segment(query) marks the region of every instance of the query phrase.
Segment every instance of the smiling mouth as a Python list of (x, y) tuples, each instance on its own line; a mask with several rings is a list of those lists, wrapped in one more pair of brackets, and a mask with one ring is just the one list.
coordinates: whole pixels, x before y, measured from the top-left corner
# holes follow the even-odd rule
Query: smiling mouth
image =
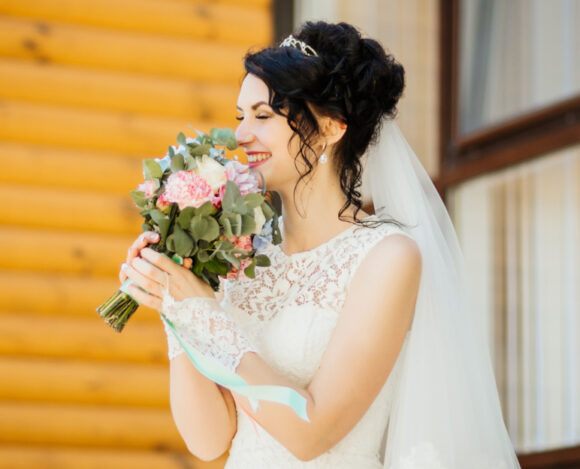
[(247, 159), (249, 164), (255, 164), (260, 163), (270, 158), (272, 154), (266, 153), (253, 153), (251, 154), (247, 154)]

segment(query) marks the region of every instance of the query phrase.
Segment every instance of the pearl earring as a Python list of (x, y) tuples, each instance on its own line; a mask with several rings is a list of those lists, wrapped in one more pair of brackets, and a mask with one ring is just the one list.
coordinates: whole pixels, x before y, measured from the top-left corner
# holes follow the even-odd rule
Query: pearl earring
[(327, 145), (325, 141), (322, 151), (322, 154), (320, 155), (318, 159), (319, 163), (324, 164), (328, 161), (328, 158), (325, 152), (326, 147)]

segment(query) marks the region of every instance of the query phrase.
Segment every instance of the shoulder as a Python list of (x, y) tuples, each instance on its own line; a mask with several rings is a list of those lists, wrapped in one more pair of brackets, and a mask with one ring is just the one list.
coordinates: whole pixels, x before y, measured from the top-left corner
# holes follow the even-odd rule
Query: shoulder
[(413, 238), (404, 229), (393, 223), (385, 223), (374, 226), (358, 226), (353, 233), (357, 243), (362, 247), (366, 245), (365, 257), (380, 258), (387, 256), (400, 262), (407, 263), (414, 265), (421, 263), (421, 255), (419, 247)]
[(368, 257), (376, 259), (388, 259), (393, 261), (400, 266), (406, 266), (413, 269), (421, 268), (421, 253), (416, 241), (400, 229), (396, 231), (391, 231), (381, 238), (371, 250)]
[(360, 264), (355, 276), (357, 283), (371, 289), (375, 288), (380, 284), (388, 283), (401, 286), (406, 285), (411, 287), (418, 286), (422, 270), (422, 258), (420, 249), (415, 240), (400, 228), (391, 226), (380, 226), (376, 228), (365, 228), (370, 231), (376, 230), (372, 237), (372, 244)]

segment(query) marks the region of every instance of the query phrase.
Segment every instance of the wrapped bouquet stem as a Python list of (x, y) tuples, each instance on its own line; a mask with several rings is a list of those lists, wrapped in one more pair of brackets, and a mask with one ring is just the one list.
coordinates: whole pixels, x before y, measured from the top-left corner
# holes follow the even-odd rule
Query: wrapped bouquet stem
[[(144, 220), (142, 229), (159, 233), (159, 242), (150, 247), (166, 255), (181, 265), (186, 257), (192, 260), (190, 270), (217, 291), (221, 277), (232, 277), (244, 275), (253, 279), (256, 267), (267, 266), (271, 263), (266, 256), (256, 254), (258, 247), (265, 242), (279, 243), (281, 239), (278, 224), (278, 215), (270, 203), (265, 199), (255, 176), (249, 172), (247, 166), (226, 157), (226, 149), (233, 150), (237, 146), (233, 131), (229, 129), (212, 129), (209, 134), (199, 132), (196, 138), (187, 138), (182, 132), (177, 136), (177, 146), (170, 146), (167, 154), (162, 159), (146, 159), (143, 163), (145, 181), (130, 194)], [(97, 309), (97, 313), (116, 331), (120, 332), (139, 305), (126, 291), (127, 282)]]

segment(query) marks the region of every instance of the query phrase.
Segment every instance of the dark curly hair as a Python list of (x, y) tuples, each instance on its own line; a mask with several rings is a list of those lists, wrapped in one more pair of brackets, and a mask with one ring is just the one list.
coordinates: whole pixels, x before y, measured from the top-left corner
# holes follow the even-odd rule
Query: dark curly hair
[[(360, 189), (362, 169), (361, 158), (369, 145), (376, 139), (384, 116), (395, 117), (397, 103), (404, 89), (404, 69), (391, 55), (387, 54), (376, 40), (363, 38), (356, 28), (346, 23), (330, 24), (323, 22), (306, 22), (294, 36), (316, 50), (317, 56), (304, 54), (300, 49), (292, 47), (270, 47), (245, 55), (244, 62), (246, 73), (255, 75), (265, 82), (269, 89), (269, 104), (277, 114), (285, 116), (289, 125), (300, 141), (296, 164), (301, 176), (294, 190), (295, 195), (298, 184), (310, 175), (317, 160), (307, 156), (315, 154), (312, 146), (319, 132), (318, 122), (311, 109), (321, 116), (333, 118), (348, 124), (346, 132), (334, 148), (335, 162), (339, 176), (341, 188), (347, 199), (338, 214), (341, 219), (343, 214), (351, 205), (355, 207), (354, 219), (358, 222), (357, 215), (362, 206)], [(301, 172), (298, 167), (298, 157), (304, 163), (306, 170)]]

